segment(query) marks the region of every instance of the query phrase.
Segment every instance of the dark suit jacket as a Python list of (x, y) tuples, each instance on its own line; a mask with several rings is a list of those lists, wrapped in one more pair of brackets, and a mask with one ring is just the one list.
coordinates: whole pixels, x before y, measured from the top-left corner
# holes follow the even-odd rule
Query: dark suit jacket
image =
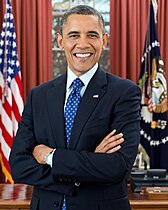
[[(132, 82), (105, 72), (99, 68), (91, 80), (82, 98), (75, 120), (70, 142), (68, 150), (66, 147), (66, 141), (64, 123), (64, 105), (66, 85), (66, 74), (35, 88), (30, 91), (17, 134), (14, 140), (10, 157), (11, 170), (13, 178), (16, 183), (24, 183), (34, 185), (34, 190), (31, 205), (31, 210), (56, 210), (61, 209), (61, 203), (63, 199), (63, 194), (67, 194), (67, 210), (129, 210), (130, 206), (127, 196), (126, 177), (131, 169), (135, 159), (139, 142), (139, 129), (140, 91), (139, 87)], [(123, 131), (125, 140), (120, 150), (112, 154), (94, 153), (96, 147), (109, 132), (116, 128), (118, 133)], [(46, 165), (38, 164), (32, 155), (33, 148), (39, 144), (44, 144), (56, 149), (53, 158), (53, 167)]]

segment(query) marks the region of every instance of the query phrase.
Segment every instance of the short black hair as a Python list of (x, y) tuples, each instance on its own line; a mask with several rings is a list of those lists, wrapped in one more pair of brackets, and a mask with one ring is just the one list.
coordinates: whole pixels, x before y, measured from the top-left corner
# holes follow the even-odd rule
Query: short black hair
[(63, 16), (61, 20), (61, 24), (60, 33), (62, 35), (63, 28), (66, 23), (68, 17), (73, 14), (84, 15), (92, 15), (97, 16), (100, 24), (102, 28), (103, 34), (105, 33), (105, 23), (103, 18), (101, 14), (102, 13), (100, 13), (95, 9), (89, 6), (85, 5), (79, 5), (74, 7), (73, 7), (66, 11)]

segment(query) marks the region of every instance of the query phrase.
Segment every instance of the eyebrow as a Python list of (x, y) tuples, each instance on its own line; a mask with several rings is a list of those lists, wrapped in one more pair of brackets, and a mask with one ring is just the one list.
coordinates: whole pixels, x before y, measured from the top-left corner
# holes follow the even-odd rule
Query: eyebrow
[(75, 31), (70, 31), (67, 35), (75, 34), (79, 34), (81, 32)]
[(89, 33), (99, 35), (99, 33), (95, 31), (88, 31), (87, 34), (91, 34)]
[[(68, 35), (75, 34), (80, 34), (80, 32), (76, 31), (71, 31), (66, 35), (70, 36)], [(93, 31), (88, 31), (87, 34), (94, 34), (99, 35), (99, 33), (95, 31), (91, 30)]]

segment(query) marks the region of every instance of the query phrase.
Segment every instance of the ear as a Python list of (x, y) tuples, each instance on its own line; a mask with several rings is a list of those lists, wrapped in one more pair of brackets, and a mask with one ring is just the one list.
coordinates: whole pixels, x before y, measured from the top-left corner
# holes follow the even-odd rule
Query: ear
[(105, 33), (103, 36), (103, 48), (104, 50), (106, 46), (108, 41), (109, 36), (108, 33)]
[(57, 33), (56, 36), (57, 42), (60, 49), (61, 50), (63, 50), (64, 46), (63, 48), (63, 40), (62, 42), (63, 38), (62, 35), (59, 33)]

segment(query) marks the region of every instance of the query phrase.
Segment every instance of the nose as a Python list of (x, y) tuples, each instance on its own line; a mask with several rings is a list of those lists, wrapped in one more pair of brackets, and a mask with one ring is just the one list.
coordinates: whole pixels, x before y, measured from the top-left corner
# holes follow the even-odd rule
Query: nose
[(80, 36), (80, 39), (78, 40), (77, 47), (82, 49), (90, 47), (89, 46), (89, 41), (87, 37), (88, 36)]

